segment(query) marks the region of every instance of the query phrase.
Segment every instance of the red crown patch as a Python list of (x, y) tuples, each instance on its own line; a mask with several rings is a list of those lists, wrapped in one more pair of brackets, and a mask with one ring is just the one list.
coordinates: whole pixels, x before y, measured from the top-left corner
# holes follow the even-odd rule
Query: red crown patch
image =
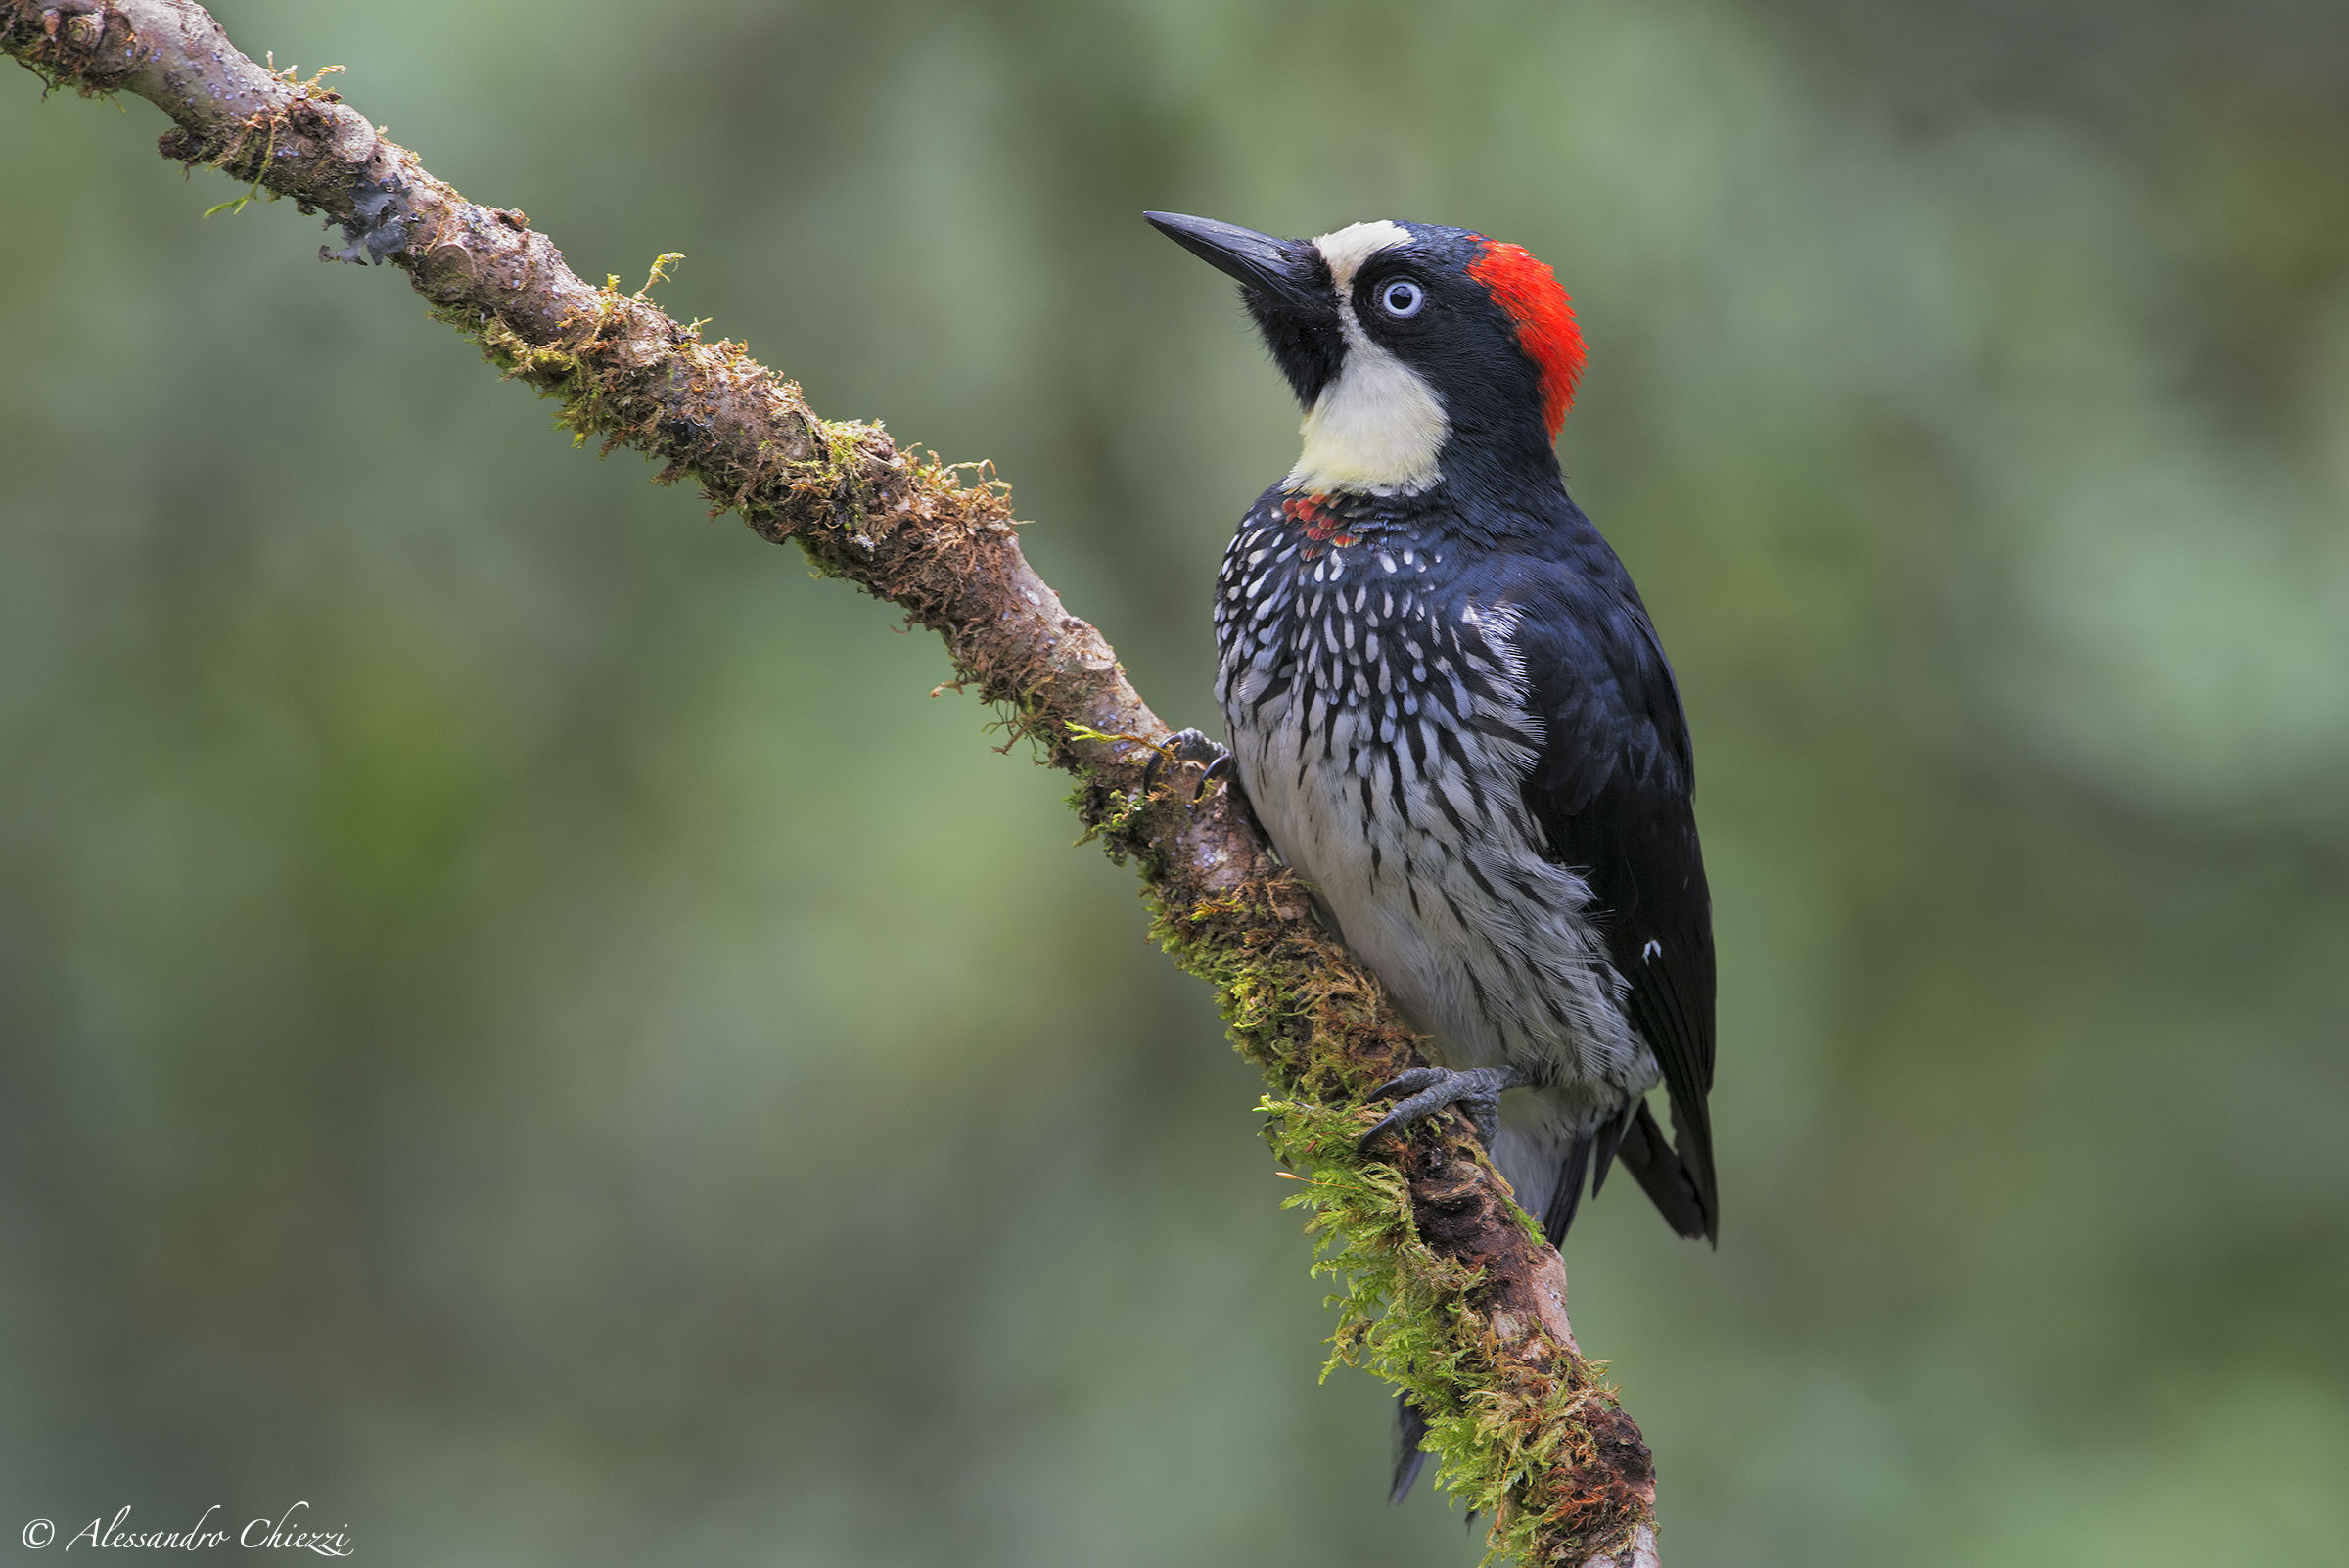
[(1544, 421), (1554, 439), (1572, 403), (1585, 360), (1585, 347), (1571, 308), (1570, 298), (1549, 267), (1521, 247), (1485, 240), (1486, 251), (1467, 270), (1515, 322), (1520, 345), (1542, 373)]

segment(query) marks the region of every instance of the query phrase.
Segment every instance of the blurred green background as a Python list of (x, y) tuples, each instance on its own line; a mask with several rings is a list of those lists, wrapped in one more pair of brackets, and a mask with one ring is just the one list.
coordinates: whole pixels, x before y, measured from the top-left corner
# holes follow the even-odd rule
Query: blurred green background
[[(1384, 214), (1464, 224), (1534, 248), (1577, 296), (1591, 364), (1562, 446), (1573, 486), (1642, 582), (1692, 710), (1723, 954), (1721, 1250), (1679, 1244), (1627, 1185), (1588, 1211), (1569, 1247), (1576, 1319), (1656, 1449), (1668, 1562), (1684, 1565), (2339, 1564), (2349, 1532), (2349, 8), (2286, 3), (1542, 3), (408, 4), (222, 3), (240, 46), (315, 68), (475, 200), (523, 208), (591, 278), (688, 253), (661, 299), (804, 381), (813, 401), (1012, 478), (1032, 555), (1173, 720), (1212, 722), (1208, 584), (1232, 520), (1293, 455), (1295, 413), (1220, 279), (1140, 223), (1152, 206), (1303, 234)], [(599, 465), (425, 312), (395, 274), (323, 267), (290, 205), (202, 220), (233, 188), (156, 158), (154, 109), (85, 103), (5, 70), (0, 108), (0, 1552), (28, 1518), (241, 1522), (305, 1498), (375, 1562), (431, 1564), (1464, 1564), (1479, 1545), (1438, 1499), (1383, 1508), (1387, 1401), (1361, 1376), (1313, 1383), (1329, 1320), (1208, 995), (1147, 946), (1129, 874), (1070, 844), (1063, 779), (994, 752), (935, 643), (619, 455)]]

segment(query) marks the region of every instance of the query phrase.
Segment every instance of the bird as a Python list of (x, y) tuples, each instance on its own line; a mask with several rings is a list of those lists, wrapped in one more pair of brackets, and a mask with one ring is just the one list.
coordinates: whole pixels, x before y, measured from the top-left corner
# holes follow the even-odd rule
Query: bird
[[(1405, 1071), (1372, 1095), (1397, 1102), (1359, 1138), (1360, 1149), (1456, 1103), (1554, 1246), (1620, 1159), (1676, 1233), (1718, 1245), (1717, 1182), (1708, 1101), (1714, 1078), (1716, 973), (1710, 896), (1693, 810), (1692, 743), (1673, 669), (1629, 572), (1567, 490), (1554, 443), (1578, 390), (1586, 352), (1569, 297), (1551, 269), (1524, 249), (1461, 228), (1393, 219), (1358, 223), (1310, 239), (1281, 238), (1211, 219), (1152, 210), (1148, 223), (1239, 283), (1242, 304), (1304, 411), (1299, 460), (1247, 510), (1223, 556), (1215, 594), (1216, 687), (1228, 746), (1187, 730), (1175, 742), (1232, 787), (1347, 949), (1368, 968), (1439, 1064)], [(1405, 1397), (1391, 1500), (1401, 1502), (1423, 1463), (1424, 1423)], [(1661, 1084), (1675, 1132), (1668, 1139), (1646, 1100)]]

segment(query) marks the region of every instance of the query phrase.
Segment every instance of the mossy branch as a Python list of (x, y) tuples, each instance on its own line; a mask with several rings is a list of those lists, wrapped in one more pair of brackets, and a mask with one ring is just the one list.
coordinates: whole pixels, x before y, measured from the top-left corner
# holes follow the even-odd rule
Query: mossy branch
[(1305, 896), (1221, 793), (1187, 810), (1192, 777), (1176, 766), (1148, 793), (1143, 770), (1170, 730), (1138, 696), (1098, 630), (1071, 614), (1023, 558), (1004, 484), (895, 443), (879, 425), (818, 419), (800, 392), (731, 342), (708, 342), (650, 301), (666, 255), (638, 293), (585, 283), (521, 212), (470, 204), (320, 82), (257, 65), (233, 47), (208, 12), (181, 0), (0, 0), (0, 46), (54, 87), (148, 98), (175, 122), (159, 149), (338, 223), (345, 243), (321, 258), (397, 265), (439, 319), (474, 340), (494, 365), (560, 402), (559, 421), (577, 436), (659, 459), (658, 482), (694, 481), (716, 513), (733, 509), (766, 539), (795, 542), (822, 572), (848, 579), (943, 636), (958, 675), (1079, 783), (1071, 799), (1088, 834), (1139, 871), (1158, 939), (1177, 964), (1215, 986), (1235, 1045), (1267, 1076), (1267, 1137), (1296, 1176), (1319, 1272), (1337, 1279), (1332, 1362), (1359, 1365), (1411, 1392), (1429, 1419), (1442, 1483), (1493, 1519), (1492, 1553), (1531, 1564), (1616, 1568), (1654, 1563), (1652, 1465), (1635, 1426), (1577, 1349), (1566, 1313), (1564, 1266), (1512, 1202), (1461, 1117), (1447, 1114), (1369, 1161), (1354, 1153), (1368, 1089), (1417, 1059), (1416, 1042), (1366, 975), (1312, 922)]

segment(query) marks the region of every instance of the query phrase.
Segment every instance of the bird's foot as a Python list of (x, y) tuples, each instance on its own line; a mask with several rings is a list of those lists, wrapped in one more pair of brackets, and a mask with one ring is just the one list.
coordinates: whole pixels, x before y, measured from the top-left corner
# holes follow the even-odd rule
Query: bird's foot
[(1525, 1074), (1517, 1068), (1478, 1068), (1461, 1070), (1426, 1067), (1406, 1070), (1371, 1093), (1371, 1100), (1407, 1096), (1358, 1138), (1357, 1151), (1365, 1151), (1375, 1139), (1432, 1115), (1449, 1105), (1459, 1104), (1468, 1115), (1488, 1147), (1498, 1130), (1500, 1093), (1529, 1082)]
[(1212, 783), (1228, 775), (1232, 760), (1229, 750), (1196, 728), (1186, 728), (1174, 734), (1155, 748), (1153, 757), (1143, 770), (1142, 791), (1145, 801), (1155, 789), (1159, 770), (1171, 760), (1205, 766), (1185, 805), (1194, 809)]

